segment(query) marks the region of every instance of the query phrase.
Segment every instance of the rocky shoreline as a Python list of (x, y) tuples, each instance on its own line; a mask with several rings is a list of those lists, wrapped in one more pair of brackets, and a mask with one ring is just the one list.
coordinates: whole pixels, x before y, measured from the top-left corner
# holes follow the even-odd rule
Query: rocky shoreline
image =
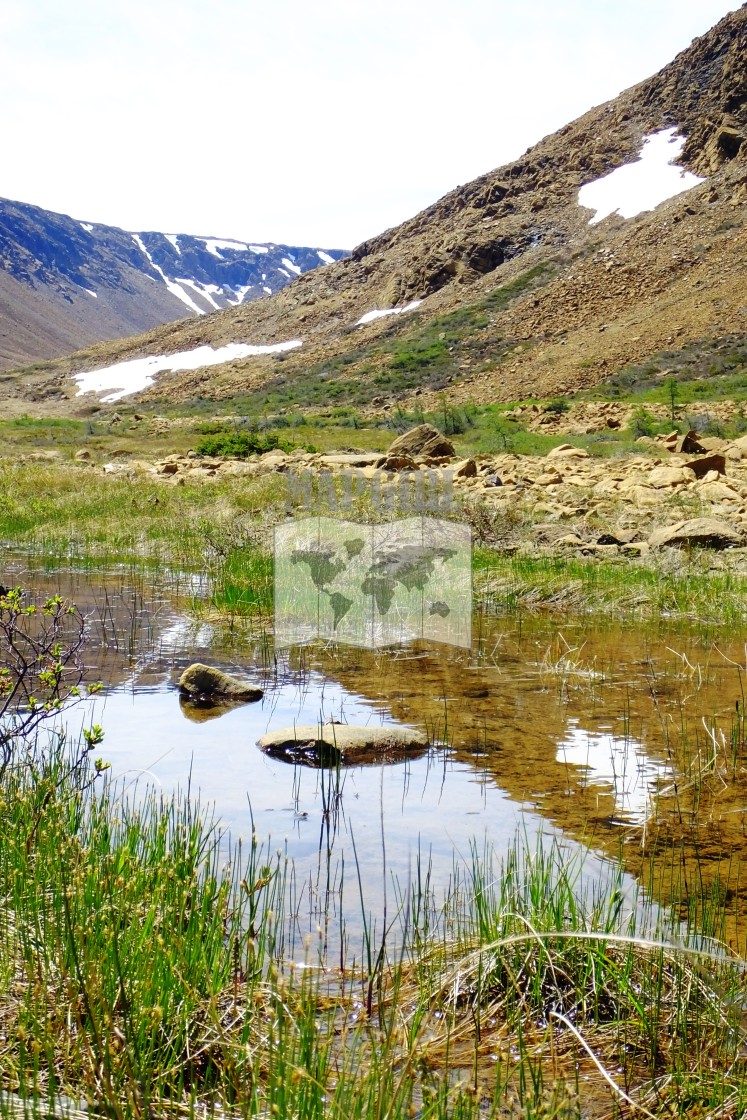
[(506, 453), (458, 459), (452, 442), (428, 425), (421, 425), (395, 440), (386, 453), (349, 451), (330, 453), (274, 450), (245, 459), (199, 457), (193, 450), (154, 461), (122, 457), (97, 465), (87, 449), (76, 454), (76, 465), (105, 474), (180, 486), (243, 478), (250, 479), (315, 472), (335, 477), (352, 470), (365, 479), (378, 478), (382, 495), (417, 481), (426, 474), (453, 488), (455, 505), (477, 524), (477, 540), (509, 549), (534, 549), (590, 556), (639, 558), (668, 546), (699, 546), (730, 551), (731, 559), (747, 559), (747, 435), (732, 441), (698, 437), (694, 432), (640, 439), (640, 453), (619, 454), (613, 458), (599, 458), (569, 444), (560, 444), (543, 457)]

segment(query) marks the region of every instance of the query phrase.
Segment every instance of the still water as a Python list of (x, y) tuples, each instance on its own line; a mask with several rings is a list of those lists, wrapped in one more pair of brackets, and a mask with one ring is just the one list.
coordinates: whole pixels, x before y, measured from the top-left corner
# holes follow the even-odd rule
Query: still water
[[(131, 797), (153, 787), (169, 794), (178, 790), (214, 807), (229, 844), (257, 836), (270, 853), (279, 850), (291, 859), (299, 935), (314, 928), (325, 913), (355, 932), (365, 918), (374, 926), (415, 875), (429, 867), (434, 890), (446, 889), (456, 869), (469, 867), (472, 851), (505, 853), (520, 833), (532, 844), (539, 833), (559, 838), (571, 850), (586, 850), (585, 877), (605, 876), (620, 854), (630, 872), (629, 889), (638, 881), (657, 897), (686, 897), (695, 878), (723, 886), (733, 915), (727, 936), (739, 942), (744, 897), (734, 878), (746, 844), (744, 823), (745, 783), (740, 726), (735, 725), (746, 657), (740, 642), (698, 632), (544, 617), (477, 618), (472, 649), (420, 644), (372, 652), (327, 643), (275, 651), (269, 638), (193, 621), (178, 610), (174, 593), (115, 574), (33, 570), (16, 561), (17, 580), (40, 594), (61, 593), (77, 602), (89, 621), (88, 676), (104, 680), (103, 694), (68, 714), (70, 730), (98, 721), (106, 732), (101, 754), (111, 765), (112, 776)], [(325, 770), (290, 764), (263, 754), (255, 744), (268, 731), (332, 719), (353, 724), (408, 725), (427, 729), (433, 745), (424, 756), (404, 763)], [(244, 676), (265, 689), (261, 702), (199, 711), (181, 702), (176, 682), (184, 666), (202, 660)]]

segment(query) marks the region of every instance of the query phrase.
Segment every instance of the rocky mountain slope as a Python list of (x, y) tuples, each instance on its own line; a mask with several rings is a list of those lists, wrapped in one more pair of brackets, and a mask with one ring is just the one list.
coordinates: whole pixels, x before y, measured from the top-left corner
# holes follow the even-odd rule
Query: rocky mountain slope
[[(725, 18), (657, 74), (544, 139), (517, 160), (455, 190), (407, 222), (357, 247), (348, 259), (300, 277), (271, 298), (242, 305), (204, 319), (190, 319), (56, 363), (46, 369), (5, 377), (6, 396), (41, 410), (88, 410), (107, 394), (76, 396), (85, 383), (70, 376), (141, 356), (165, 356), (207, 346), (222, 348), (215, 365), (159, 372), (144, 391), (128, 399), (139, 406), (204, 397), (241, 398), (258, 412), (341, 403), (382, 411), (418, 400), (425, 407), (447, 388), (450, 399), (507, 400), (569, 392), (605, 381), (631, 363), (656, 362), (663, 353), (671, 367), (680, 351), (729, 336), (747, 335), (747, 4)], [(623, 198), (606, 218), (578, 202), (581, 189), (618, 169), (643, 168), (647, 151), (667, 143), (677, 164), (691, 173), (676, 196), (650, 202), (627, 218)], [(228, 344), (268, 345), (296, 342), (290, 352), (244, 354)]]
[(26, 361), (62, 355), (91, 342), (137, 333), (166, 322), (205, 314), (273, 294), (303, 272), (340, 259), (344, 252), (270, 244), (253, 244), (216, 238), (146, 232), (134, 234), (115, 227), (86, 223), (29, 205), (0, 199), (0, 370)]

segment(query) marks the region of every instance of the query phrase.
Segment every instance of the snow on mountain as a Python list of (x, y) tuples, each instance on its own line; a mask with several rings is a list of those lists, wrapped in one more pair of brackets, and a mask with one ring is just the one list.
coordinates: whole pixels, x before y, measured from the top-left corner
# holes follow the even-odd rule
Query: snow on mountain
[(596, 224), (614, 213), (628, 219), (655, 208), (660, 204), (706, 181), (677, 165), (675, 161), (682, 153), (685, 143), (685, 138), (677, 135), (677, 128), (669, 128), (646, 136), (637, 161), (621, 166), (609, 174), (581, 187), (578, 198), (580, 206), (597, 211), (589, 220), (590, 225)]
[(180, 318), (203, 316), (277, 293), (296, 276), (346, 255), (344, 251), (266, 243), (250, 243), (236, 239), (172, 232), (132, 231), (81, 221), (27, 204), (0, 199), (0, 371), (41, 359), (55, 357), (99, 341), (132, 335)]

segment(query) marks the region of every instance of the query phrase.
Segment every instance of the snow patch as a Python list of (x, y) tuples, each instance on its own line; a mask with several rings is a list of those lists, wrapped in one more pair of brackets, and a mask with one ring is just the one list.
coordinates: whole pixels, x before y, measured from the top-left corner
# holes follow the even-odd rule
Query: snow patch
[(272, 289), (269, 287), (265, 285), (264, 287), (263, 285), (263, 290), (268, 294), (272, 294)]
[(246, 247), (248, 250), (256, 254), (265, 254), (269, 251), (267, 246), (248, 244)]
[(221, 254), (220, 250), (231, 250), (235, 252), (242, 252), (246, 251), (247, 247), (246, 243), (231, 240), (213, 239), (201, 239), (204, 243), (207, 251), (219, 259), (224, 259)]
[(278, 268), (278, 271), (288, 279), (290, 279), (291, 278), (289, 273), (283, 268)]
[(132, 234), (133, 239), (136, 244), (144, 254), (153, 268), (161, 277), (168, 290), (193, 311), (197, 314), (202, 315), (206, 314), (205, 310), (199, 307), (183, 289), (176, 283), (168, 279), (166, 275), (160, 267), (155, 264), (151, 255), (145, 246), (139, 234)]
[(252, 356), (284, 352), (302, 346), (302, 340), (293, 340), (285, 342), (267, 345), (257, 345), (234, 343), (215, 349), (207, 345), (191, 350), (168, 355), (139, 358), (119, 363), (112, 366), (73, 375), (73, 379), (78, 383), (78, 396), (88, 392), (116, 391), (102, 398), (103, 403), (115, 402), (128, 395), (141, 391), (154, 383), (155, 376), (160, 372), (190, 370), (222, 364), (229, 361)]
[(98, 298), (98, 294), (94, 291), (89, 289), (84, 289), (84, 291), (85, 291), (94, 298)]
[(298, 275), (301, 275), (302, 269), (294, 263), (288, 258), (284, 257), (282, 260), (282, 264), (287, 268)]
[(166, 240), (170, 242), (176, 251), (178, 255), (181, 255), (181, 250), (178, 243), (178, 235), (164, 234)]
[(391, 315), (397, 315), (414, 310), (422, 304), (423, 300), (415, 300), (402, 307), (383, 310), (373, 310), (366, 313), (357, 321), (356, 325), (363, 325), (383, 317)]
[(92, 224), (81, 222), (80, 224), (83, 229), (87, 232), (92, 232), (94, 227)]
[(578, 197), (579, 206), (597, 211), (588, 223), (595, 225), (613, 213), (627, 219), (656, 208), (661, 203), (706, 181), (676, 165), (675, 161), (684, 148), (685, 138), (677, 135), (677, 128), (670, 128), (646, 136), (637, 161), (618, 168), (609, 174), (581, 187)]
[(317, 250), (317, 255), (321, 261), (325, 264), (331, 264), (336, 262), (333, 257), (327, 253), (321, 250)]
[(233, 301), (228, 297), (228, 302), (233, 304), (235, 306), (243, 302), (248, 292), (254, 287), (251, 283), (244, 286), (238, 286), (233, 289), (236, 297)]
[(222, 305), (218, 304), (213, 297), (214, 294), (223, 294), (223, 289), (217, 285), (211, 284), (203, 284), (188, 278), (177, 278), (179, 284), (189, 286), (199, 295), (203, 296), (211, 306), (218, 310), (222, 309)]

